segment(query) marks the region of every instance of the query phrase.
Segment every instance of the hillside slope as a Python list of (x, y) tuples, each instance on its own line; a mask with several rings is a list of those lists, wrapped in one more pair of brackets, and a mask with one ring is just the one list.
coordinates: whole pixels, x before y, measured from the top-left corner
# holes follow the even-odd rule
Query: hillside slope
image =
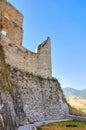
[(77, 96), (81, 98), (86, 99), (86, 89), (80, 90), (72, 88), (70, 88), (66, 87), (68, 88), (63, 88), (64, 95), (67, 97), (70, 96)]
[(77, 114), (77, 113), (81, 115), (84, 114), (82, 115), (86, 115), (86, 99), (83, 99), (79, 97), (75, 96), (69, 96), (68, 98), (67, 96), (67, 101), (70, 105), (72, 108), (73, 112)]

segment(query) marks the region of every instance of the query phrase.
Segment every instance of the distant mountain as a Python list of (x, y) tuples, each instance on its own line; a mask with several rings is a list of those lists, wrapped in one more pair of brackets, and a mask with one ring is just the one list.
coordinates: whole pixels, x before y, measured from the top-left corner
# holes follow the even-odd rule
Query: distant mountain
[(70, 88), (66, 87), (68, 88), (63, 88), (64, 95), (67, 97), (70, 96), (77, 96), (81, 98), (86, 99), (86, 89), (80, 90), (72, 88)]

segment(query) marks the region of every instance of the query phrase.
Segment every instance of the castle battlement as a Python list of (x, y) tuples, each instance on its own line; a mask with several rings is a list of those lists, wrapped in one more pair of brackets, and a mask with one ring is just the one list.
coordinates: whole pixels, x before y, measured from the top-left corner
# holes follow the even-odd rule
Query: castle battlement
[(23, 16), (15, 7), (5, 0), (0, 0), (0, 44), (2, 44), (3, 45), (6, 57), (6, 62), (12, 66), (25, 71), (28, 72), (45, 77), (50, 77), (52, 76), (51, 61), (51, 53), (50, 38), (48, 37), (43, 43), (38, 46), (35, 52), (31, 52), (30, 50), (25, 49), (22, 45), (23, 31), (22, 26), (23, 20)]

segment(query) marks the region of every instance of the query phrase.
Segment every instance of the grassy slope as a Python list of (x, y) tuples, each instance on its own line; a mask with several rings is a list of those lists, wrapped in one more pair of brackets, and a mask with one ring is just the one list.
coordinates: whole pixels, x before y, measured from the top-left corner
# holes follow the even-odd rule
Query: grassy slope
[[(60, 122), (56, 123), (50, 123), (50, 124), (38, 127), (37, 130), (86, 130), (86, 122), (82, 122), (73, 120), (73, 121)], [(70, 126), (71, 124), (71, 127), (68, 127), (68, 124)], [(75, 126), (75, 127), (74, 128), (74, 126)]]
[(85, 115), (86, 117), (86, 100), (78, 97), (76, 96), (71, 96), (67, 97), (67, 102), (69, 103), (72, 108), (74, 114), (77, 113), (75, 114), (81, 115)]

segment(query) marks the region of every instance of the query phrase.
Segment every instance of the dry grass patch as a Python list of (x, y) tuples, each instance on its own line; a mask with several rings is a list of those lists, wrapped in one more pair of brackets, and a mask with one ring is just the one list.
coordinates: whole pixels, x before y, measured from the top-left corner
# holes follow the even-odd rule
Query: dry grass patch
[(86, 130), (86, 122), (78, 121), (74, 120), (72, 121), (61, 122), (55, 123), (49, 123), (51, 124), (41, 126), (36, 129), (39, 130)]
[(86, 116), (86, 99), (83, 99), (76, 96), (69, 96), (68, 98), (67, 96), (67, 101), (68, 103), (71, 107), (71, 113), (74, 114), (81, 116)]

